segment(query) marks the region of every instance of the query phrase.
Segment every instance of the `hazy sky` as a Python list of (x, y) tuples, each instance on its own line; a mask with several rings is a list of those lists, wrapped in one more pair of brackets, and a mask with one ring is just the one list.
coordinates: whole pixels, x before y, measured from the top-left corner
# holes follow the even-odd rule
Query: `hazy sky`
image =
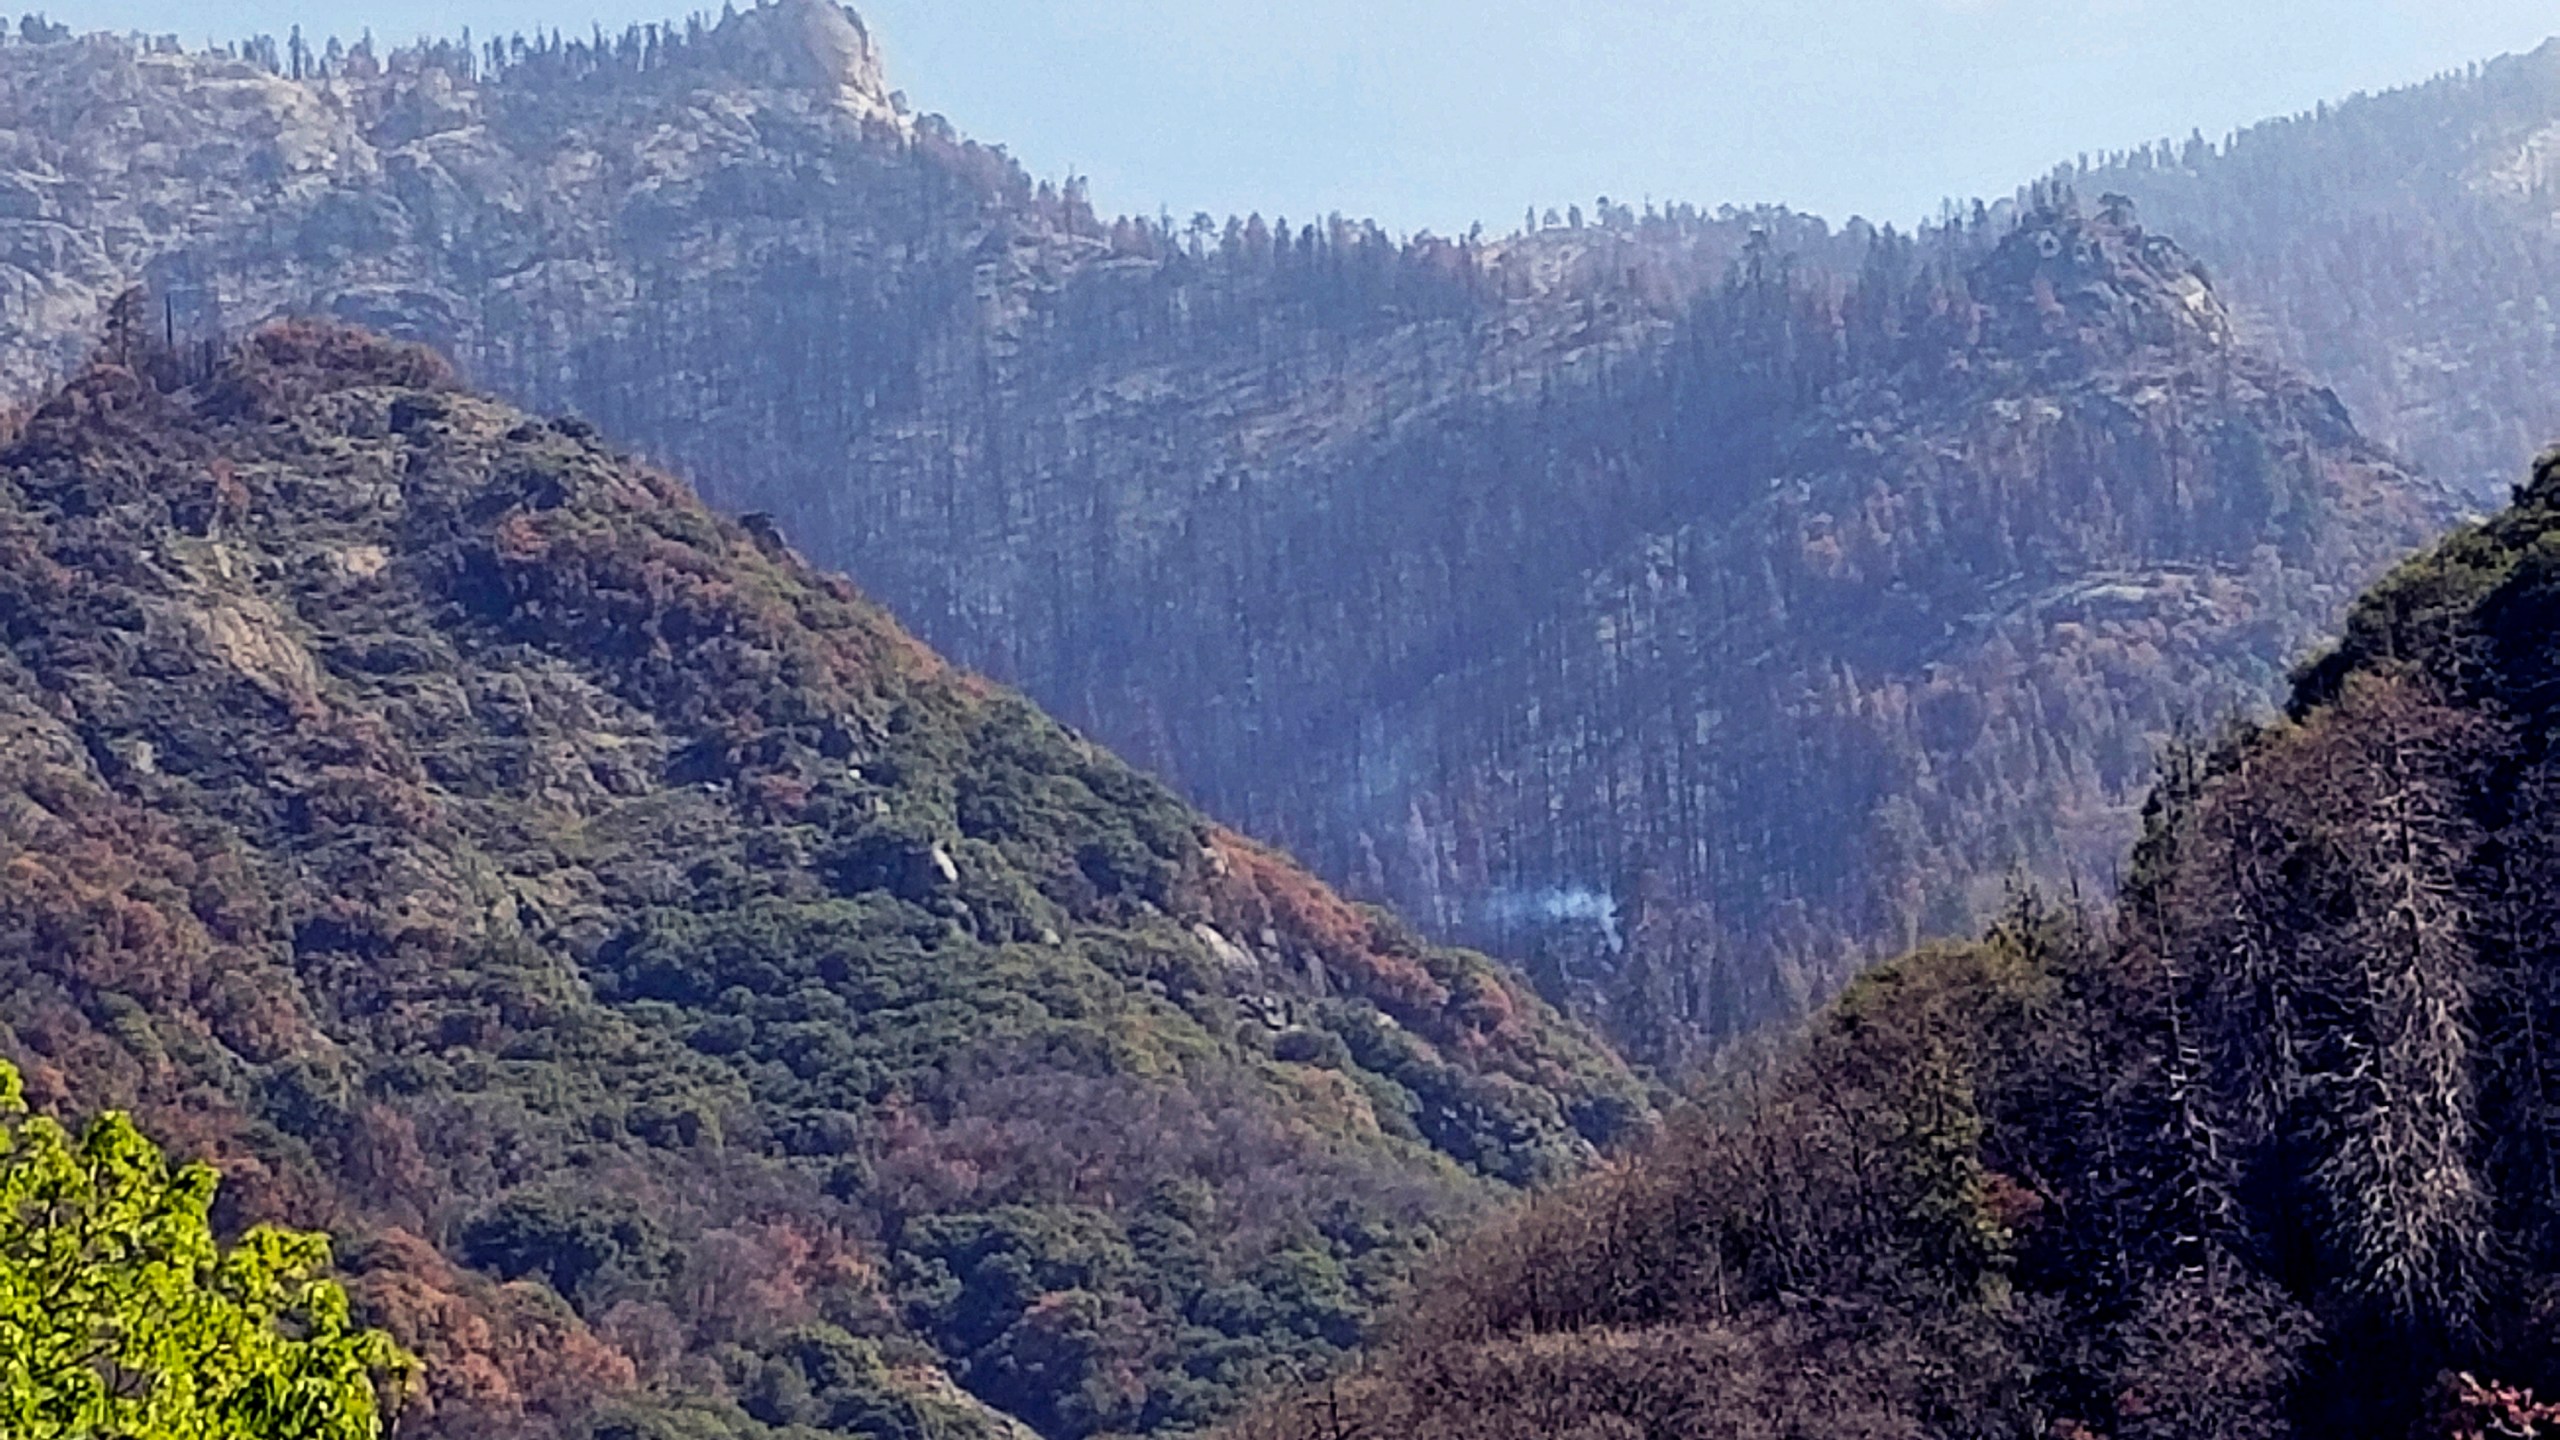
[[(1780, 201), (1838, 218), (1916, 219), (1947, 196), (2001, 195), (2063, 157), (2201, 129), (2213, 136), (2248, 121), (2535, 45), (2560, 27), (2550, 0), (1426, 0), (872, 0), (862, 11), (884, 42), (892, 83), (976, 137), (1005, 144), (1038, 175), (1088, 174), (1100, 209), (1372, 215), (1399, 229), (1510, 228), (1526, 206), (1582, 200)], [(670, 16), (687, 0), (57, 0), (50, 13), (79, 27), (175, 31), (191, 41), (288, 27), (400, 39), (425, 30), (583, 29)]]

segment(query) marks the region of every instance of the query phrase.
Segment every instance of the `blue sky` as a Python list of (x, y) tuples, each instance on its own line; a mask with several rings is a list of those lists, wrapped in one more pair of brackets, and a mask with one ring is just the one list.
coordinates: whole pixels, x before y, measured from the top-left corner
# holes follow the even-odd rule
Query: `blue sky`
[[(1910, 221), (1933, 211), (1941, 197), (2003, 194), (2059, 158), (2202, 129), (2207, 133), (2534, 45), (2560, 29), (2560, 6), (2541, 0), (1523, 0), (874, 0), (860, 8), (885, 45), (892, 82), (975, 137), (1005, 144), (1038, 175), (1087, 174), (1102, 209), (1371, 215), (1398, 229), (1510, 228), (1525, 208), (1595, 198), (1788, 203), (1831, 216)], [(311, 34), (583, 29), (680, 13), (683, 0), (55, 0), (50, 13), (77, 26), (227, 37), (302, 23)]]

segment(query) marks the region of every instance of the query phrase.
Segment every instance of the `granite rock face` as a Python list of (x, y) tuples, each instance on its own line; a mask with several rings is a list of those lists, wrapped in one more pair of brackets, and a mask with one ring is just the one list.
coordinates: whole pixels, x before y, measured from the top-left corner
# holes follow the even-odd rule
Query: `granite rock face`
[(142, 282), (180, 340), (317, 310), (442, 347), (476, 381), (534, 406), (573, 409), (860, 580), (946, 654), (1010, 681), (1227, 818), (1442, 934), (1506, 948), (1644, 1052), (1671, 1060), (1819, 995), (1875, 948), (1970, 922), (2016, 869), (2061, 878), (2119, 851), (2157, 746), (2179, 722), (2261, 699), (2359, 584), (2451, 509), (2362, 441), (2327, 394), (2247, 349), (2199, 268), (2126, 216), (2043, 202), (1913, 240), (1776, 213), (1599, 212), (1499, 240), (1393, 239), (1358, 223), (1110, 221), (889, 94), (867, 31), (824, 0), (788, 0), (707, 26), (582, 44), (428, 49), (267, 63), (98, 40), (0, 47), (5, 375), (23, 387), (69, 363), (121, 287)]

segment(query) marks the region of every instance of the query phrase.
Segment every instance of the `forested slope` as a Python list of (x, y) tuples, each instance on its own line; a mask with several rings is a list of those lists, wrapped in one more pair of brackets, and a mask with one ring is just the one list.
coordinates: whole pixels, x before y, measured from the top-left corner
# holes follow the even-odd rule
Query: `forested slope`
[(1360, 1378), (1254, 1417), (1236, 1435), (1587, 1436), (1631, 1434), (2203, 1437), (2536, 1436), (2559, 1427), (2560, 1350), (2555, 1029), (2560, 700), (2560, 456), (2550, 458), (2505, 512), (2396, 570), (2357, 605), (2340, 644), (2297, 677), (2290, 710), (2170, 766), (2114, 910), (2085, 917), (2024, 901), (1981, 943), (1922, 951), (1864, 976), (1783, 1054), (1728, 1081), (1646, 1158), (1533, 1208), (1467, 1244)]
[(1203, 1422), (1266, 1376), (1323, 1368), (1439, 1230), (1512, 1187), (1568, 1175), (1647, 1113), (1618, 1062), (1482, 958), (1432, 948), (1223, 829), (1012, 694), (947, 666), (765, 526), (726, 522), (574, 421), (544, 422), (460, 390), (433, 356), (325, 326), (265, 330), (233, 352), (170, 353), (128, 305), (105, 357), (33, 412), (0, 458), (0, 1042), (43, 1105), (134, 1108), (182, 1151), (220, 1160), (230, 1221), (277, 1217), (342, 1233), (361, 1306), (431, 1365), (421, 1435), (725, 1436), (1150, 1432)]
[[(2104, 887), (2129, 836), (2158, 751), (2177, 730), (2261, 705), (2359, 586), (2449, 520), (2447, 497), (2362, 439), (2330, 393), (2240, 344), (2203, 272), (2172, 240), (2051, 193), (2021, 215), (1912, 239), (1878, 236), (1854, 278), (1830, 273), (1764, 241), (1688, 317), (1662, 359), (1593, 398), (1555, 451), (1513, 441), (1443, 508), (1471, 514), (1492, 476), (1527, 473), (1515, 514), (1534, 515), (1540, 493), (1592, 496), (1606, 535), (1512, 625), (1472, 626), (1557, 543), (1522, 539), (1518, 560), (1475, 573), (1486, 601), (1448, 604), (1442, 665), (1413, 691), (1382, 684), (1359, 733), (1319, 747), (1320, 769), (1361, 799), (1363, 858), (1415, 913), (1463, 921), (1465, 896), (1547, 895), (1560, 878), (1614, 894), (1620, 927), (1596, 944), (1543, 949), (1559, 993), (1588, 996), (1638, 1054), (1676, 1058), (1818, 1001), (1876, 952), (1971, 929), (2017, 873)], [(1356, 518), (1329, 532), (1356, 547)]]

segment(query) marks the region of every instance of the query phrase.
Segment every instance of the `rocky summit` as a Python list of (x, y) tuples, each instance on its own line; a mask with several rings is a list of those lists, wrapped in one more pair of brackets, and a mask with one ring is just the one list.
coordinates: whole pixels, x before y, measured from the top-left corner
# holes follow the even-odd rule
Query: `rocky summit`
[(2495, 505), (2560, 426), (2560, 407), (2548, 379), (2560, 332), (2547, 298), (2560, 250), (2552, 219), (2560, 166), (2560, 42), (2474, 65), (2405, 88), (2353, 98), (2247, 128), (2216, 141), (2200, 133), (2066, 166), (2056, 174), (2088, 195), (2120, 194), (2204, 256), (2235, 300), (2245, 337), (2334, 385), (2369, 434), (2485, 505)]

